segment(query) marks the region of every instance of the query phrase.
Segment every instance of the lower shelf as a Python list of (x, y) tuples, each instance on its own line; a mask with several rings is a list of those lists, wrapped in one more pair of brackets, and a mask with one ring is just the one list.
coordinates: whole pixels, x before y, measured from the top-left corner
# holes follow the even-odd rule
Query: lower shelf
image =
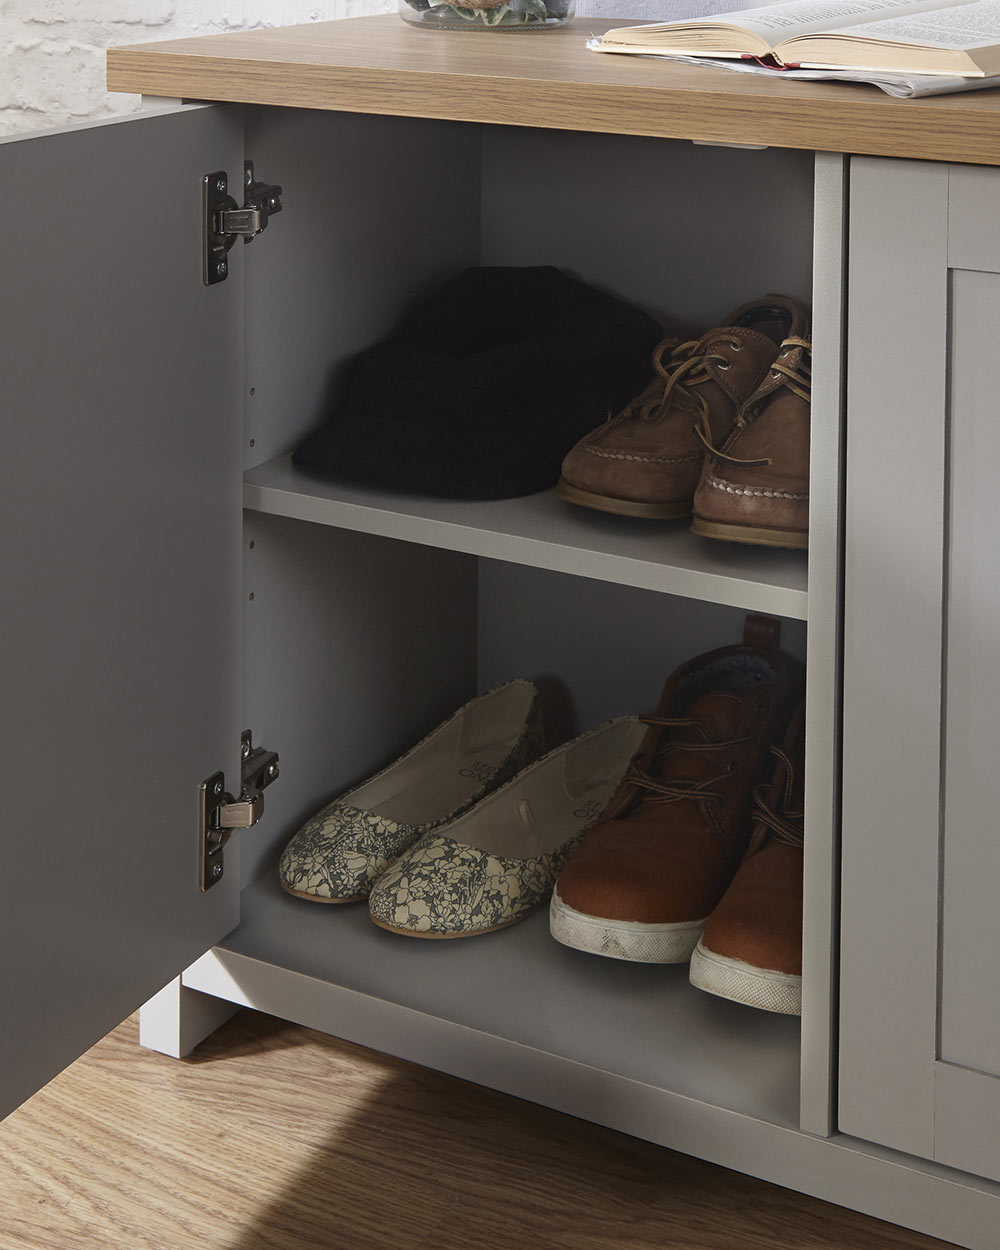
[[(687, 980), (687, 966), (649, 966), (604, 959), (563, 947), (549, 936), (546, 911), (499, 933), (455, 941), (424, 941), (390, 934), (372, 925), (364, 905), (324, 906), (293, 899), (281, 890), (271, 872), (243, 892), (240, 927), (205, 959), (222, 965), (258, 1008), (289, 1015), (263, 1000), (276, 985), (275, 970), (307, 979), (293, 989), (286, 977), (283, 993), (303, 996), (296, 1015), (308, 1024), (324, 1002), (328, 1032), (490, 1085), (490, 1070), (502, 1062), (504, 1042), (786, 1128), (797, 1128), (800, 1054), (798, 1020), (745, 1008), (694, 989)], [(464, 1044), (469, 1055), (478, 1055), (478, 1075), (448, 1062), (447, 1051)], [(204, 959), (185, 975), (185, 984), (216, 993), (198, 976)], [(473, 1031), (478, 1037), (454, 1039), (442, 1025)]]
[(424, 942), (389, 934), (371, 925), (364, 906), (320, 907), (284, 895), (271, 872), (243, 892), (241, 927), (187, 970), (182, 984), (213, 997), (262, 1011), (903, 1225), (980, 1250), (996, 1250), (1000, 1185), (843, 1136), (818, 1137), (798, 1130), (799, 1021), (754, 1011), (701, 993), (687, 983), (687, 968), (645, 967), (592, 957), (561, 947), (549, 937), (544, 913), (499, 934), (455, 942)]

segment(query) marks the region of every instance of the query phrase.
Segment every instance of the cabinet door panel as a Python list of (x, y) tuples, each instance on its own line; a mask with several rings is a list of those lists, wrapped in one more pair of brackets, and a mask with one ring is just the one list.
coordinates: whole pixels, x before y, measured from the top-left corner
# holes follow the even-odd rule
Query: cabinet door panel
[[(1000, 424), (997, 420), (1000, 374), (996, 345), (1000, 321), (1000, 274), (954, 270), (951, 287), (951, 402), (947, 569), (944, 752), (940, 1013), (940, 1057), (948, 1062), (1000, 1077), (1000, 923), (996, 923), (1000, 877), (1000, 774), (997, 751), (1000, 705), (1000, 582), (997, 544), (1000, 533), (1000, 494), (996, 481), (1000, 457)], [(1000, 1113), (995, 1128), (1000, 1139)]]
[[(936, 1039), (936, 932), (940, 726), (945, 370), (947, 327), (947, 167), (856, 158), (852, 161), (850, 223), (843, 734), (840, 1127), (855, 1135), (929, 1157), (933, 1147), (933, 1096), (925, 1063)], [(885, 205), (905, 203), (906, 214), (886, 214)]]
[(1000, 864), (996, 824), (1000, 800), (993, 714), (1000, 701), (1000, 593), (996, 576), (1000, 507), (993, 479), (1000, 452), (996, 407), (1000, 370), (995, 344), (1000, 322), (1000, 253), (984, 224), (1000, 194), (1000, 174), (936, 165), (863, 159), (852, 162), (851, 277), (849, 304), (847, 547), (845, 585), (843, 871), (840, 1126), (847, 1132), (986, 1176), (1000, 1179), (1000, 921), (994, 897)]
[(18, 1104), (231, 929), (237, 920), (236, 880), (201, 894), (197, 849), (197, 798), (200, 782), (220, 767), (233, 779), (239, 755), (240, 351), (242, 293), (238, 262), (228, 283), (210, 289), (201, 285), (200, 176), (224, 167), (239, 180), (243, 162), (241, 116), (223, 109), (190, 108), (1, 143), (0, 327), (0, 493), (4, 803), (0, 844), (0, 1115)]

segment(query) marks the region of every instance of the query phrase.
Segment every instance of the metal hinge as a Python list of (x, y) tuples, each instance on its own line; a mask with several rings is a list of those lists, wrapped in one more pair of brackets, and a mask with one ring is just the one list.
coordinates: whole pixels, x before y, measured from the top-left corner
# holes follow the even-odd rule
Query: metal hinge
[(241, 735), (241, 789), (238, 799), (226, 791), (224, 773), (216, 772), (200, 786), (200, 838), (201, 890), (206, 891), (221, 880), (224, 870), (223, 850), (233, 830), (252, 827), (263, 813), (263, 790), (279, 776), (278, 755), (259, 747), (253, 748), (251, 730)]
[(256, 181), (253, 161), (246, 161), (244, 167), (244, 207), (240, 207), (229, 193), (228, 176), (225, 171), (217, 171), (203, 176), (203, 281), (207, 286), (224, 281), (228, 275), (227, 254), (240, 236), (248, 243), (266, 228), (270, 217), (282, 210), (282, 187)]

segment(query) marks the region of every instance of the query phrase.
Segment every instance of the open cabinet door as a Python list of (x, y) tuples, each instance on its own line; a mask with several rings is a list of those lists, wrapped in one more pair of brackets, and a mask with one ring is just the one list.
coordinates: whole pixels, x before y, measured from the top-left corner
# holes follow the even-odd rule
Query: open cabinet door
[(0, 820), (0, 1116), (20, 1103), (237, 924), (238, 871), (204, 894), (199, 881), (198, 797), (200, 784), (218, 769), (239, 789), (239, 682), (242, 264), (234, 250), (229, 281), (207, 288), (201, 278), (201, 177), (225, 169), (238, 188), (242, 179), (242, 120), (238, 109), (179, 106), (170, 112), (0, 142), (0, 575), (3, 805)]

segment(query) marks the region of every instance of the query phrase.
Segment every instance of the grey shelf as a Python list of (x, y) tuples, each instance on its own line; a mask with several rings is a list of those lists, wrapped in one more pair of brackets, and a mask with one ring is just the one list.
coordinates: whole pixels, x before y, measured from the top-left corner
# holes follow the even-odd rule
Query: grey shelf
[(429, 499), (335, 484), (298, 471), (286, 455), (249, 470), (244, 477), (244, 507), (255, 511), (397, 539), (796, 619), (807, 619), (807, 554), (724, 543), (693, 536), (685, 522), (642, 521), (602, 514), (567, 504), (550, 491), (510, 500), (464, 501)]
[[(745, 1008), (698, 991), (688, 983), (686, 966), (648, 966), (603, 959), (563, 947), (550, 938), (545, 910), (512, 928), (469, 940), (423, 941), (387, 933), (372, 924), (363, 905), (336, 907), (309, 904), (283, 893), (272, 870), (242, 893), (240, 927), (185, 974), (185, 984), (439, 1069), (528, 1096), (518, 1082), (534, 1068), (542, 1091), (529, 1091), (540, 1100), (573, 1111), (578, 1096), (587, 1099), (589, 1118), (603, 1119), (599, 1104), (607, 1087), (618, 1101), (639, 1093), (646, 1100), (663, 1091), (786, 1129), (799, 1126), (799, 1020)], [(576, 1085), (582, 1088), (567, 1104), (557, 1094)], [(617, 1084), (600, 1079), (604, 1073), (620, 1079)]]

